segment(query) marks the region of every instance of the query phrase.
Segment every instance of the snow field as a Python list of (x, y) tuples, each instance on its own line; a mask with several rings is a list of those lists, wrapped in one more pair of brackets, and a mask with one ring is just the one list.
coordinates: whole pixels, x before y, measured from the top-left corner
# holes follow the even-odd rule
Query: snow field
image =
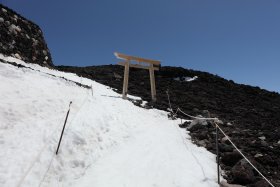
[[(148, 110), (134, 106), (131, 102), (121, 99), (121, 96), (105, 86), (88, 79), (81, 78), (76, 75), (48, 69), (32, 64), (27, 64), (19, 60), (9, 57), (0, 56), (1, 59), (18, 63), (40, 71), (35, 71), (28, 69), (15, 67), (11, 65), (0, 63), (1, 94), (0, 103), (0, 143), (2, 150), (0, 154), (0, 186), (8, 187), (19, 186), (44, 186), (48, 187), (65, 186), (92, 186), (101, 187), (120, 186), (154, 187), (217, 186), (215, 156), (204, 149), (192, 144), (190, 138), (185, 130), (178, 128), (179, 121), (168, 120), (166, 112), (155, 110)], [(58, 156), (54, 155), (70, 100), (73, 102)], [(51, 76), (46, 73), (62, 77), (94, 87), (92, 97), (90, 89), (82, 88), (61, 78)]]

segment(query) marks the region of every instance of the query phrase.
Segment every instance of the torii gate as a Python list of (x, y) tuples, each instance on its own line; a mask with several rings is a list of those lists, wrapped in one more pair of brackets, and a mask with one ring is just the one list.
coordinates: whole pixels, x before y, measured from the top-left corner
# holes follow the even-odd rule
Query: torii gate
[[(130, 67), (136, 68), (145, 69), (149, 70), (150, 77), (151, 91), (152, 99), (155, 103), (156, 99), (156, 90), (155, 81), (154, 70), (159, 70), (160, 62), (155, 60), (140, 58), (141, 57), (136, 57), (123, 54), (122, 54), (115, 52), (114, 55), (119, 59), (125, 60), (124, 62), (120, 62), (117, 64), (125, 67), (124, 73), (123, 90), (123, 98), (126, 99), (127, 97), (128, 88), (129, 70)], [(136, 62), (136, 64), (131, 64), (131, 60), (132, 61)], [(149, 64), (147, 65), (143, 65), (143, 63), (145, 64)]]

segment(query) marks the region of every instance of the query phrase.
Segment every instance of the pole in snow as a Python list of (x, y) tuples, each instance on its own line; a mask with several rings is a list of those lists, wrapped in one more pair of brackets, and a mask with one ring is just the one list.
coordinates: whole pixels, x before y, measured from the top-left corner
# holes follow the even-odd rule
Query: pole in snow
[(217, 133), (219, 133), (217, 125), (216, 126), (216, 150), (217, 158), (216, 156), (217, 162), (217, 170), (218, 180), (218, 184), (220, 184), (220, 171), (219, 167), (220, 163), (219, 156), (219, 148), (218, 139), (219, 137), (218, 136), (219, 134)]
[(66, 116), (63, 128), (61, 134), (60, 138), (56, 152), (56, 156), (58, 153), (59, 149), (63, 135), (67, 121), (70, 110), (70, 109), (72, 102), (73, 101), (70, 101), (69, 108), (69, 109)]

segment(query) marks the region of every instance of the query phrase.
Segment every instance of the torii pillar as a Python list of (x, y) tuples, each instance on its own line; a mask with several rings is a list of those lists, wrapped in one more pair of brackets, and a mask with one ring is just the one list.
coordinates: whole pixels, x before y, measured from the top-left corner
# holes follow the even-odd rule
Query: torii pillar
[[(117, 64), (125, 67), (124, 73), (123, 88), (123, 98), (126, 99), (127, 97), (128, 87), (129, 73), (129, 69), (130, 67), (135, 68), (145, 69), (149, 70), (150, 80), (151, 87), (151, 91), (152, 101), (156, 102), (156, 92), (155, 77), (154, 73), (155, 69), (157, 71), (159, 70), (160, 62), (155, 60), (147, 59), (142, 58), (118, 53), (117, 52), (113, 54), (119, 59), (125, 60), (124, 62), (120, 62)], [(137, 62), (133, 64), (132, 64), (131, 61)]]

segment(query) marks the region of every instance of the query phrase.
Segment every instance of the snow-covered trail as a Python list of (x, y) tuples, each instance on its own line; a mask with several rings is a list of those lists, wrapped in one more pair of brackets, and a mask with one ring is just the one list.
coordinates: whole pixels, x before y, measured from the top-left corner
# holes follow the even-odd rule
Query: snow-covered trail
[[(11, 57), (7, 58), (0, 55), (0, 58), (28, 66), (40, 72), (24, 68), (20, 68), (7, 64), (0, 63), (1, 94), (0, 103), (0, 143), (1, 147), (0, 158), (0, 187), (60, 187), (65, 186), (81, 187), (85, 186), (104, 187), (121, 187), (125, 186), (152, 187), (184, 187), (188, 186), (207, 187), (217, 187), (215, 156), (203, 148), (198, 147), (192, 143), (189, 136), (184, 129), (177, 128), (179, 121), (169, 120), (166, 112), (153, 109), (149, 110), (135, 106), (129, 101), (122, 99), (120, 94), (115, 93), (112, 89), (88, 79), (82, 78), (70, 73), (65, 73), (45, 68), (32, 64), (27, 64)], [(73, 102), (58, 156), (54, 154), (67, 110), (68, 103)], [(93, 87), (93, 96), (91, 90), (79, 87), (73, 83), (50, 75), (54, 75), (85, 84)]]
[(216, 179), (213, 160), (213, 156), (209, 154), (207, 160), (206, 158), (199, 156), (205, 152), (199, 149), (189, 142), (185, 141), (184, 131), (180, 129), (176, 129), (176, 125), (178, 125), (178, 121), (167, 121), (159, 117), (158, 119), (148, 124), (145, 124), (138, 130), (136, 135), (131, 140), (120, 147), (112, 154), (110, 154), (96, 162), (93, 167), (88, 170), (84, 180), (78, 181), (76, 186), (82, 186), (89, 187), (93, 186), (104, 187), (115, 186), (132, 187), (185, 187), (183, 186), (202, 187), (217, 186), (215, 179)]

